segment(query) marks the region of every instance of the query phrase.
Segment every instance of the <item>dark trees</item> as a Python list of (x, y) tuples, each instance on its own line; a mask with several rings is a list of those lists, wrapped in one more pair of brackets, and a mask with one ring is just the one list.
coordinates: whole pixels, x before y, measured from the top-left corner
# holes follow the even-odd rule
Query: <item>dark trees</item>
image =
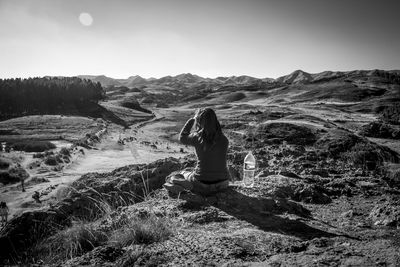
[(72, 108), (78, 105), (83, 105), (88, 102), (95, 103), (104, 98), (105, 93), (100, 83), (94, 83), (89, 80), (85, 80), (75, 77), (65, 77), (61, 78), (51, 77), (43, 77), (45, 78), (11, 79), (0, 79), (0, 119), (16, 116), (34, 114), (52, 114), (64, 110)]

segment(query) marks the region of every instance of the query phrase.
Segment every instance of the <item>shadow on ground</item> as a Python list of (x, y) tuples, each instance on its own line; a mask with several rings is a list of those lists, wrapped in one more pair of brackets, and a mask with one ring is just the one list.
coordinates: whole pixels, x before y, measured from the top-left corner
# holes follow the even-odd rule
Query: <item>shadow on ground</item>
[(314, 228), (301, 221), (305, 219), (310, 219), (310, 211), (298, 203), (282, 198), (276, 198), (254, 197), (243, 194), (232, 187), (212, 197), (203, 197), (189, 193), (183, 194), (179, 197), (187, 201), (186, 208), (195, 209), (205, 205), (211, 205), (240, 220), (246, 221), (264, 231), (273, 232), (288, 235), (295, 236), (304, 240), (309, 240), (314, 238), (327, 237), (333, 237), (338, 235), (330, 233), (317, 228)]

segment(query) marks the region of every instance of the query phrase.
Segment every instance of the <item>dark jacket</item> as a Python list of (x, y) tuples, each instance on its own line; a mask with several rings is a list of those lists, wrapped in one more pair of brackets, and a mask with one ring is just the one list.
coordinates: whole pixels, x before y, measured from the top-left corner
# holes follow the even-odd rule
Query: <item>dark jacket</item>
[(179, 138), (180, 142), (186, 145), (194, 146), (195, 148), (197, 159), (197, 164), (194, 173), (194, 178), (201, 182), (210, 184), (230, 179), (229, 172), (227, 168), (227, 153), (229, 142), (225, 135), (221, 134), (221, 135), (217, 137), (215, 144), (205, 150), (204, 151), (203, 145), (200, 144), (199, 136), (195, 133), (190, 134), (190, 131), (194, 123), (194, 118), (188, 120), (182, 129)]

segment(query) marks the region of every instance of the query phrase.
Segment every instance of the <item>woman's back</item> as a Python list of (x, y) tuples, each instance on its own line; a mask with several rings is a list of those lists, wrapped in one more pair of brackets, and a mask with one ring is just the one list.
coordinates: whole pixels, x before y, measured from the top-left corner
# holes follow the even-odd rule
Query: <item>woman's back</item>
[(214, 145), (206, 150), (199, 144), (195, 145), (196, 154), (197, 158), (197, 165), (195, 169), (194, 176), (197, 180), (207, 183), (208, 182), (217, 182), (229, 179), (229, 173), (227, 167), (227, 153), (229, 142), (225, 135), (221, 134), (217, 139)]
[[(195, 117), (188, 120), (182, 129), (180, 135), (180, 141), (184, 144), (194, 146), (195, 148), (197, 159), (197, 164), (193, 175), (196, 180), (206, 183), (216, 183), (230, 179), (227, 167), (227, 153), (229, 142), (225, 135), (223, 134), (215, 113), (212, 109), (207, 108), (202, 110), (197, 111)], [(190, 134), (191, 128), (195, 123), (195, 129), (194, 133)]]

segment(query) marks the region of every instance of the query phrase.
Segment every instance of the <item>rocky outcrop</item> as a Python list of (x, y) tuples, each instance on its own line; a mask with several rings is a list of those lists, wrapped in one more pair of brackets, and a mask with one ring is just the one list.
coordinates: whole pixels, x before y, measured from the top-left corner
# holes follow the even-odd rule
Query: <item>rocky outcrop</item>
[(142, 201), (147, 194), (162, 186), (165, 181), (165, 177), (172, 172), (180, 169), (182, 165), (180, 161), (174, 158), (166, 158), (168, 159), (159, 160), (149, 164), (131, 165), (119, 168), (109, 173), (91, 173), (85, 175), (71, 185), (75, 190), (69, 192), (68, 196), (54, 207), (57, 211), (70, 216), (79, 217), (85, 217), (100, 216), (105, 212), (106, 206), (115, 207)]
[(0, 236), (0, 247), (4, 248), (1, 254), (0, 260), (12, 258), (18, 258), (18, 253), (28, 247), (35, 242), (50, 235), (55, 231), (70, 225), (72, 218), (80, 218), (86, 220), (93, 220), (98, 218), (111, 209), (122, 205), (126, 205), (142, 201), (147, 194), (162, 186), (168, 174), (181, 168), (181, 162), (174, 158), (166, 158), (168, 159), (159, 160), (147, 165), (143, 164), (126, 166), (115, 170), (109, 173), (92, 173), (84, 175), (78, 180), (72, 184), (72, 188), (64, 199), (52, 207), (41, 210), (26, 212), (10, 221), (3, 229)]

